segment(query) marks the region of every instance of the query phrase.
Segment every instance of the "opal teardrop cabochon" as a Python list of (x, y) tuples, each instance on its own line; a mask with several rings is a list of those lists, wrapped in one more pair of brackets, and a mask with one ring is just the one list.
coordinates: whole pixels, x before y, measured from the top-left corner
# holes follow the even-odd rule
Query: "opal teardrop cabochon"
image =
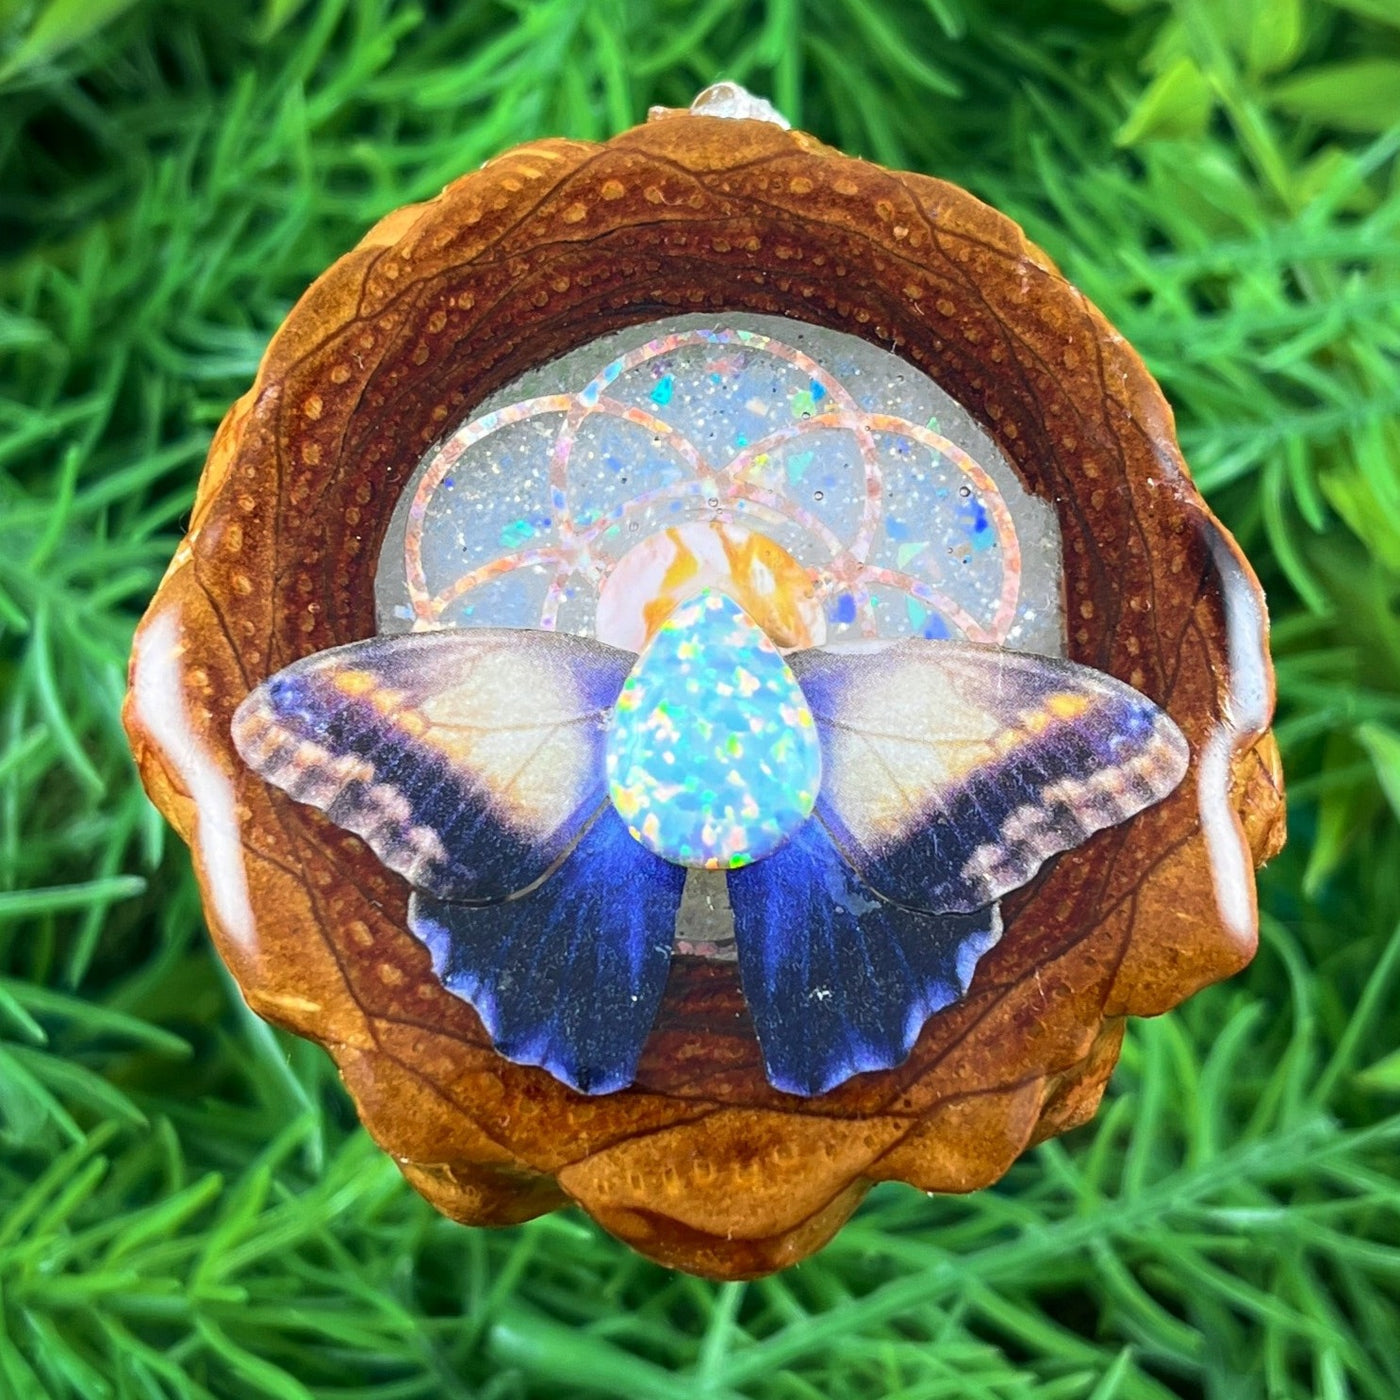
[(647, 643), (618, 698), (607, 745), (607, 768), (611, 798), (633, 836), (658, 855), (682, 865), (713, 869), (736, 868), (773, 853), (811, 815), (820, 781), (821, 759), (812, 715), (796, 678), (764, 631), (726, 594), (709, 588), (676, 608)]

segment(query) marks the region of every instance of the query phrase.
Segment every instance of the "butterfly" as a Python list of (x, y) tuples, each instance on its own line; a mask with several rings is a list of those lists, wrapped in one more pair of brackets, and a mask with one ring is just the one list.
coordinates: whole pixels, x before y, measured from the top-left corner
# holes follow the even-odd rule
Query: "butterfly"
[(237, 709), (231, 732), (242, 759), (263, 778), (360, 837), (412, 887), (407, 919), (444, 987), (473, 1004), (499, 1053), (593, 1095), (630, 1085), (663, 997), (687, 867), (725, 868), (742, 989), (772, 1086), (795, 1095), (818, 1096), (857, 1074), (901, 1064), (929, 1017), (965, 995), (978, 960), (1002, 934), (997, 901), (1029, 880), (1045, 861), (1162, 799), (1180, 783), (1190, 758), (1186, 739), (1165, 712), (1127, 684), (1079, 664), (977, 644), (916, 638), (812, 648), (783, 655), (726, 593), (708, 589), (674, 611), (641, 655), (561, 632), (482, 627), (374, 637), (300, 659), (258, 686)]

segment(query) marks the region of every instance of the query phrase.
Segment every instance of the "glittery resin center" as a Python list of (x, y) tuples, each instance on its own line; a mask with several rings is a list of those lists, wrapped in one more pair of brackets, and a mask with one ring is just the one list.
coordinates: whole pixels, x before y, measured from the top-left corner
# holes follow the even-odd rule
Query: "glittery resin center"
[(768, 637), (731, 597), (707, 589), (680, 607), (660, 626), (629, 675), (617, 702), (607, 744), (607, 768), (611, 798), (635, 839), (675, 864), (712, 869), (738, 868), (766, 856), (783, 844), (811, 813), (820, 783), (821, 759), (813, 717), (795, 677)]

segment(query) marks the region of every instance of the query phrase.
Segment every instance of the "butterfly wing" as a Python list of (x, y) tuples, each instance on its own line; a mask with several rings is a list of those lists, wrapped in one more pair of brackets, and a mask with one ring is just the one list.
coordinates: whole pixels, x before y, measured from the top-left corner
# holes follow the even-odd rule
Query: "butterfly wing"
[(473, 1004), (498, 1051), (516, 1063), (539, 1065), (577, 1090), (592, 1094), (608, 1093), (630, 1084), (665, 987), (685, 871), (655, 856), (632, 837), (618, 814), (608, 806), (586, 831), (576, 848), (550, 878), (525, 895), (488, 908), (448, 902), (417, 892), (410, 902), (410, 927), (432, 952), (434, 968), (444, 985)]
[(972, 645), (913, 639), (802, 652), (788, 658), (814, 715), (822, 746), (823, 780), (814, 815), (777, 853), (728, 875), (743, 987), (773, 1085), (806, 1096), (826, 1092), (856, 1073), (893, 1067), (906, 1059), (927, 1017), (964, 996), (979, 958), (1001, 935), (996, 899), (1027, 882), (1044, 861), (1161, 799), (1182, 780), (1190, 754), (1173, 721), (1144, 696), (1110, 677), (1072, 663)]
[(1000, 937), (1000, 917), (994, 905), (971, 914), (936, 916), (903, 908), (871, 892), (840, 856), (818, 821), (810, 820), (776, 853), (728, 875), (742, 985), (772, 1085), (787, 1092), (807, 1096), (824, 1093), (856, 1073), (891, 1068), (906, 1059), (927, 1017), (963, 997), (979, 957)]
[(464, 629), (371, 639), (318, 654), (280, 671), (250, 695), (234, 716), (233, 735), (240, 754), (261, 776), (360, 836), (416, 889), (409, 904), (409, 928), (428, 948), (443, 985), (474, 1005), (499, 1051), (516, 1062), (541, 1066), (583, 1093), (606, 1093), (630, 1083), (664, 989), (684, 874), (635, 842), (606, 799), (604, 749), (608, 714), (636, 657), (602, 644), (560, 634), (522, 630)]
[(815, 815), (867, 886), (898, 904), (935, 913), (966, 913), (982, 908), (1027, 882), (1045, 861), (1162, 799), (1180, 783), (1190, 758), (1186, 741), (1173, 721), (1144, 695), (1109, 676), (1074, 663), (972, 644), (909, 639), (881, 645), (809, 650), (789, 658), (813, 713), (822, 743), (823, 783)]
[(275, 674), (238, 706), (232, 734), (240, 755), (261, 776), (363, 838), (386, 865), (431, 896), (454, 901), (494, 902), (526, 889), (558, 864), (606, 800), (603, 751), (608, 713), (635, 658), (629, 653), (565, 634), (511, 629), (462, 629), (373, 638), (312, 655)]

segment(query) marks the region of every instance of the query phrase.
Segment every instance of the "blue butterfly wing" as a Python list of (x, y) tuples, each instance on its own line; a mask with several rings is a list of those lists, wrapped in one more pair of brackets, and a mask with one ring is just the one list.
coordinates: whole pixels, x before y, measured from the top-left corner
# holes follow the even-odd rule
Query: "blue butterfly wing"
[(275, 674), (240, 705), (233, 718), (233, 739), (243, 759), (261, 776), (365, 840), (385, 864), (428, 894), (453, 901), (493, 902), (523, 891), (557, 865), (606, 800), (603, 752), (609, 711), (636, 657), (605, 645), (562, 634), (511, 629), (461, 629), (374, 638), (312, 655)]
[(776, 853), (727, 875), (743, 989), (772, 1085), (804, 1097), (824, 1093), (857, 1073), (892, 1068), (907, 1058), (927, 1017), (963, 997), (979, 956), (998, 940), (1001, 922), (995, 905), (971, 914), (936, 916), (904, 908), (873, 893), (838, 854), (820, 823), (810, 820)]
[(444, 986), (473, 1003), (497, 1049), (512, 1062), (539, 1065), (577, 1090), (596, 1095), (629, 1085), (664, 992), (685, 871), (655, 856), (632, 837), (617, 812), (607, 806), (559, 869), (533, 891), (492, 907), (455, 904), (417, 892), (410, 903), (410, 928), (431, 950), (434, 967)]
[(1179, 783), (1190, 759), (1185, 740), (1171, 720), (1147, 698), (1112, 678), (1071, 663), (967, 644), (911, 640), (800, 652), (788, 658), (813, 712), (822, 747), (823, 779), (814, 815), (779, 852), (728, 875), (743, 987), (773, 1084), (794, 1094), (818, 1095), (860, 1072), (890, 1068), (906, 1059), (927, 1017), (964, 996), (979, 957), (1000, 937), (997, 899), (1028, 881), (1044, 861), (1161, 799)]
[(823, 780), (815, 815), (865, 884), (896, 904), (933, 913), (971, 913), (1026, 883), (1046, 860), (1161, 800), (1179, 784), (1190, 760), (1186, 741), (1173, 721), (1147, 697), (1106, 674), (1066, 661), (964, 643), (909, 639), (891, 643), (809, 650), (788, 658), (812, 710), (822, 744)]
[(410, 928), (428, 947), (442, 983), (474, 1005), (500, 1053), (520, 1063), (538, 1064), (584, 1093), (605, 1093), (629, 1083), (664, 989), (684, 874), (637, 844), (607, 801), (604, 754), (608, 716), (635, 658), (631, 653), (563, 634), (513, 629), (462, 629), (369, 639), (299, 660), (258, 687), (234, 714), (233, 737), (241, 756), (261, 776), (365, 840), (384, 863), (411, 883)]

